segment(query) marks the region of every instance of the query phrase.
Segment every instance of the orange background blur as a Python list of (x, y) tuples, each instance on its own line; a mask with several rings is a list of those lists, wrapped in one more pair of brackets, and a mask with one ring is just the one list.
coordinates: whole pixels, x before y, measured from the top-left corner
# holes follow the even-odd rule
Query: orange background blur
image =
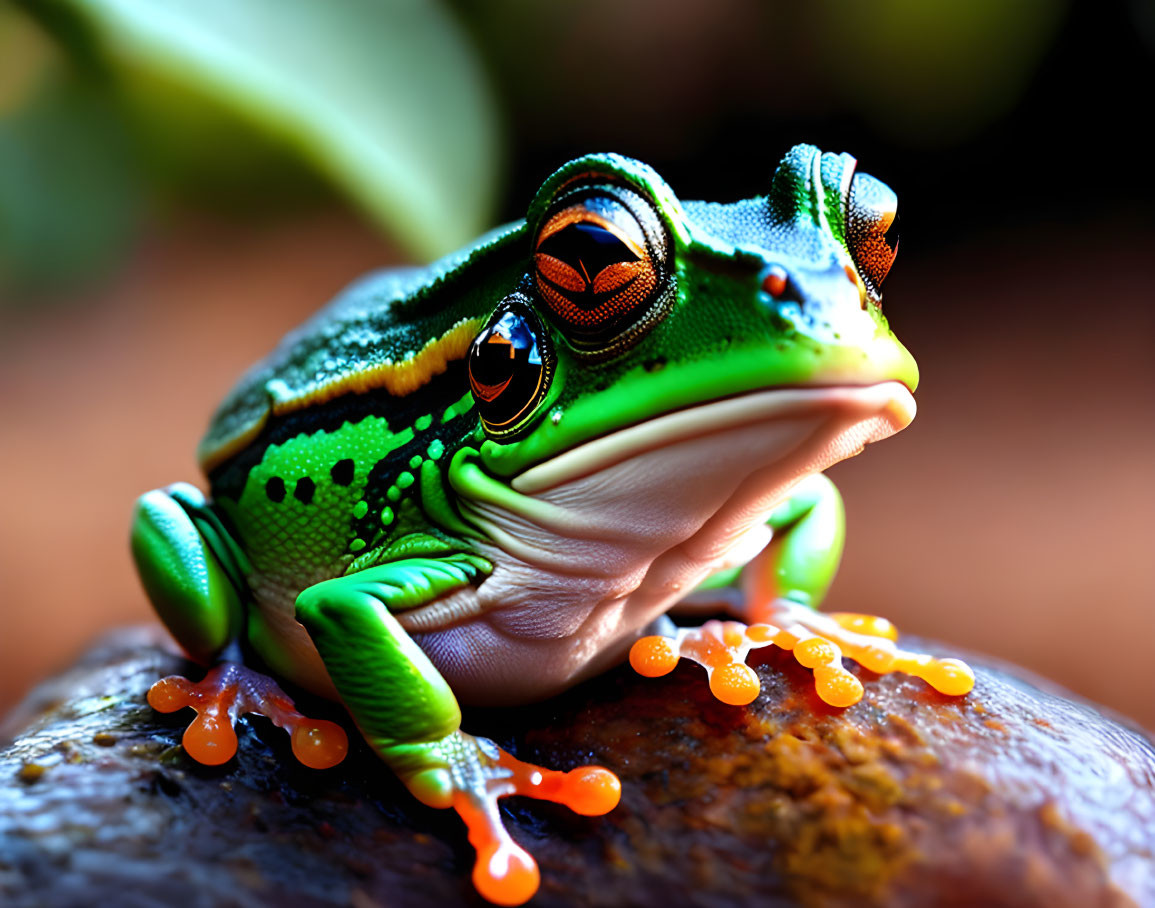
[[(500, 220), (520, 216), (536, 184), (573, 153), (610, 148), (648, 160), (684, 198), (730, 199), (763, 191), (778, 157), (796, 140), (850, 152), (899, 193), (904, 241), (884, 299), (892, 326), (920, 362), (919, 416), (910, 429), (830, 472), (847, 499), (848, 550), (828, 607), (887, 615), (903, 630), (939, 638), (1026, 666), (1155, 728), (1155, 317), (1150, 301), (1155, 201), (1130, 97), (1151, 97), (1151, 45), (1136, 6), (1036, 5), (1043, 24), (1022, 48), (997, 48), (995, 18), (978, 43), (1007, 57), (993, 87), (973, 80), (973, 71), (929, 72), (915, 92), (921, 69), (941, 64), (917, 39), (881, 41), (906, 79), (877, 87), (888, 107), (846, 89), (860, 67), (887, 67), (867, 35), (844, 41), (845, 60), (814, 51), (829, 19), (721, 1), (709, 4), (596, 3), (542, 11), (517, 3), (453, 7), (491, 79), (506, 145)], [(131, 503), (141, 491), (182, 479), (199, 480), (192, 453), (210, 412), (240, 372), (347, 282), (370, 268), (407, 261), (408, 255), (331, 194), (311, 191), (305, 203), (254, 217), (182, 201), (147, 209), (128, 255), (105, 275), (50, 298), (30, 291), (0, 307), (0, 714), (37, 679), (66, 664), (95, 634), (120, 623), (152, 620), (126, 551)], [(834, 1), (815, 5), (831, 17), (845, 7)]]

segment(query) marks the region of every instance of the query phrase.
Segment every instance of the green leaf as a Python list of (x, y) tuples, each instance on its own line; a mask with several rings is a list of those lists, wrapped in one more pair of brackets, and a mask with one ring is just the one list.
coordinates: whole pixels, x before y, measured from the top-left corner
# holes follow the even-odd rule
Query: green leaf
[(107, 94), (58, 71), (17, 111), (0, 120), (0, 301), (10, 301), (32, 295), (59, 293), (99, 274), (127, 248), (137, 223), (141, 199), (139, 177), (133, 166), (136, 157), (123, 115)]
[[(195, 140), (184, 152), (214, 156), (243, 140), (227, 123), (239, 121), (256, 129), (264, 139), (289, 149), (320, 172), (419, 257), (433, 257), (464, 244), (489, 222), (499, 155), (494, 103), (477, 58), (458, 24), (434, 0), (25, 0), (25, 6), (47, 24), (72, 16), (128, 94), (152, 123)], [(202, 97), (224, 111), (223, 128), (206, 129), (189, 99)], [(175, 125), (186, 111), (198, 126), (183, 133)], [(158, 100), (171, 108), (156, 117)]]

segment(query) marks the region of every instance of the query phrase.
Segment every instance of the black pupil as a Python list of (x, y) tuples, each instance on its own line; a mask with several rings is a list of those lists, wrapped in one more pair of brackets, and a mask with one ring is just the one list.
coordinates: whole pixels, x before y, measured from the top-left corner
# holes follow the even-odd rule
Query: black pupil
[(543, 366), (539, 344), (535, 333), (525, 318), (512, 311), (507, 311), (478, 335), (471, 350), (469, 368), (473, 393), (482, 418), (491, 425), (500, 426), (517, 418), (534, 402), (540, 385)]
[(640, 258), (615, 235), (601, 226), (590, 223), (572, 223), (540, 243), (537, 251), (554, 257), (574, 268), (589, 282), (607, 266), (620, 262), (635, 262)]
[(884, 235), (884, 239), (889, 247), (892, 251), (897, 250), (900, 234), (899, 225), (900, 215), (896, 212)]

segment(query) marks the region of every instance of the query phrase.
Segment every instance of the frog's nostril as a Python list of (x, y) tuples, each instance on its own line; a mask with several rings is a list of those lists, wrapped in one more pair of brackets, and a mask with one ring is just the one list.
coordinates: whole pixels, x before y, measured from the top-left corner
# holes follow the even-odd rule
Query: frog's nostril
[(788, 287), (788, 276), (784, 268), (778, 265), (770, 265), (762, 279), (762, 290), (775, 298), (780, 298), (785, 294)]

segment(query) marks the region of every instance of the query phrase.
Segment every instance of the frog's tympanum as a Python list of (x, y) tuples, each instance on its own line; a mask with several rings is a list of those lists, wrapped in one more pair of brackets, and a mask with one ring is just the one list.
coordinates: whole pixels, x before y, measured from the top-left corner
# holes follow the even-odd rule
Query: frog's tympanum
[[(457, 810), (478, 853), (473, 878), (482, 895), (502, 905), (524, 902), (538, 887), (538, 867), (503, 829), (495, 799), (512, 794), (550, 799), (588, 816), (609, 812), (619, 800), (618, 778), (599, 766), (556, 771), (529, 765), (460, 729), (459, 703), (514, 704), (550, 696), (628, 657), (642, 675), (661, 676), (684, 657), (705, 667), (715, 697), (738, 708), (756, 697), (760, 682), (744, 660), (750, 649), (774, 644), (793, 651), (828, 705), (847, 707), (862, 697), (862, 682), (842, 665), (847, 656), (874, 672), (908, 671), (948, 695), (969, 692), (974, 678), (965, 664), (901, 650), (893, 627), (881, 617), (816, 612), (841, 558), (844, 521), (840, 495), (820, 471), (907, 426), (915, 415), (916, 363), (891, 332), (880, 307), (880, 287), (895, 255), (896, 196), (885, 184), (855, 169), (855, 159), (798, 145), (780, 163), (765, 195), (729, 204), (680, 201), (655, 171), (611, 153), (574, 159), (546, 180), (521, 221), (430, 267), (378, 273), (357, 282), (249, 371), (220, 407), (199, 450), (212, 498), (183, 483), (147, 493), (138, 502), (131, 544), (144, 586), (164, 622), (193, 658), (208, 665), (239, 639), (278, 677), (341, 702), (370, 746), (422, 803)], [(191, 705), (199, 714), (182, 739), (191, 757), (223, 764), (237, 749), (233, 723), (240, 713), (260, 713), (291, 732), (294, 754), (310, 767), (339, 763), (348, 743), (339, 725), (304, 717), (271, 678), (226, 661), (197, 684), (175, 676), (156, 683), (148, 700), (163, 712)], [(733, 617), (679, 628), (668, 617), (709, 610)]]

